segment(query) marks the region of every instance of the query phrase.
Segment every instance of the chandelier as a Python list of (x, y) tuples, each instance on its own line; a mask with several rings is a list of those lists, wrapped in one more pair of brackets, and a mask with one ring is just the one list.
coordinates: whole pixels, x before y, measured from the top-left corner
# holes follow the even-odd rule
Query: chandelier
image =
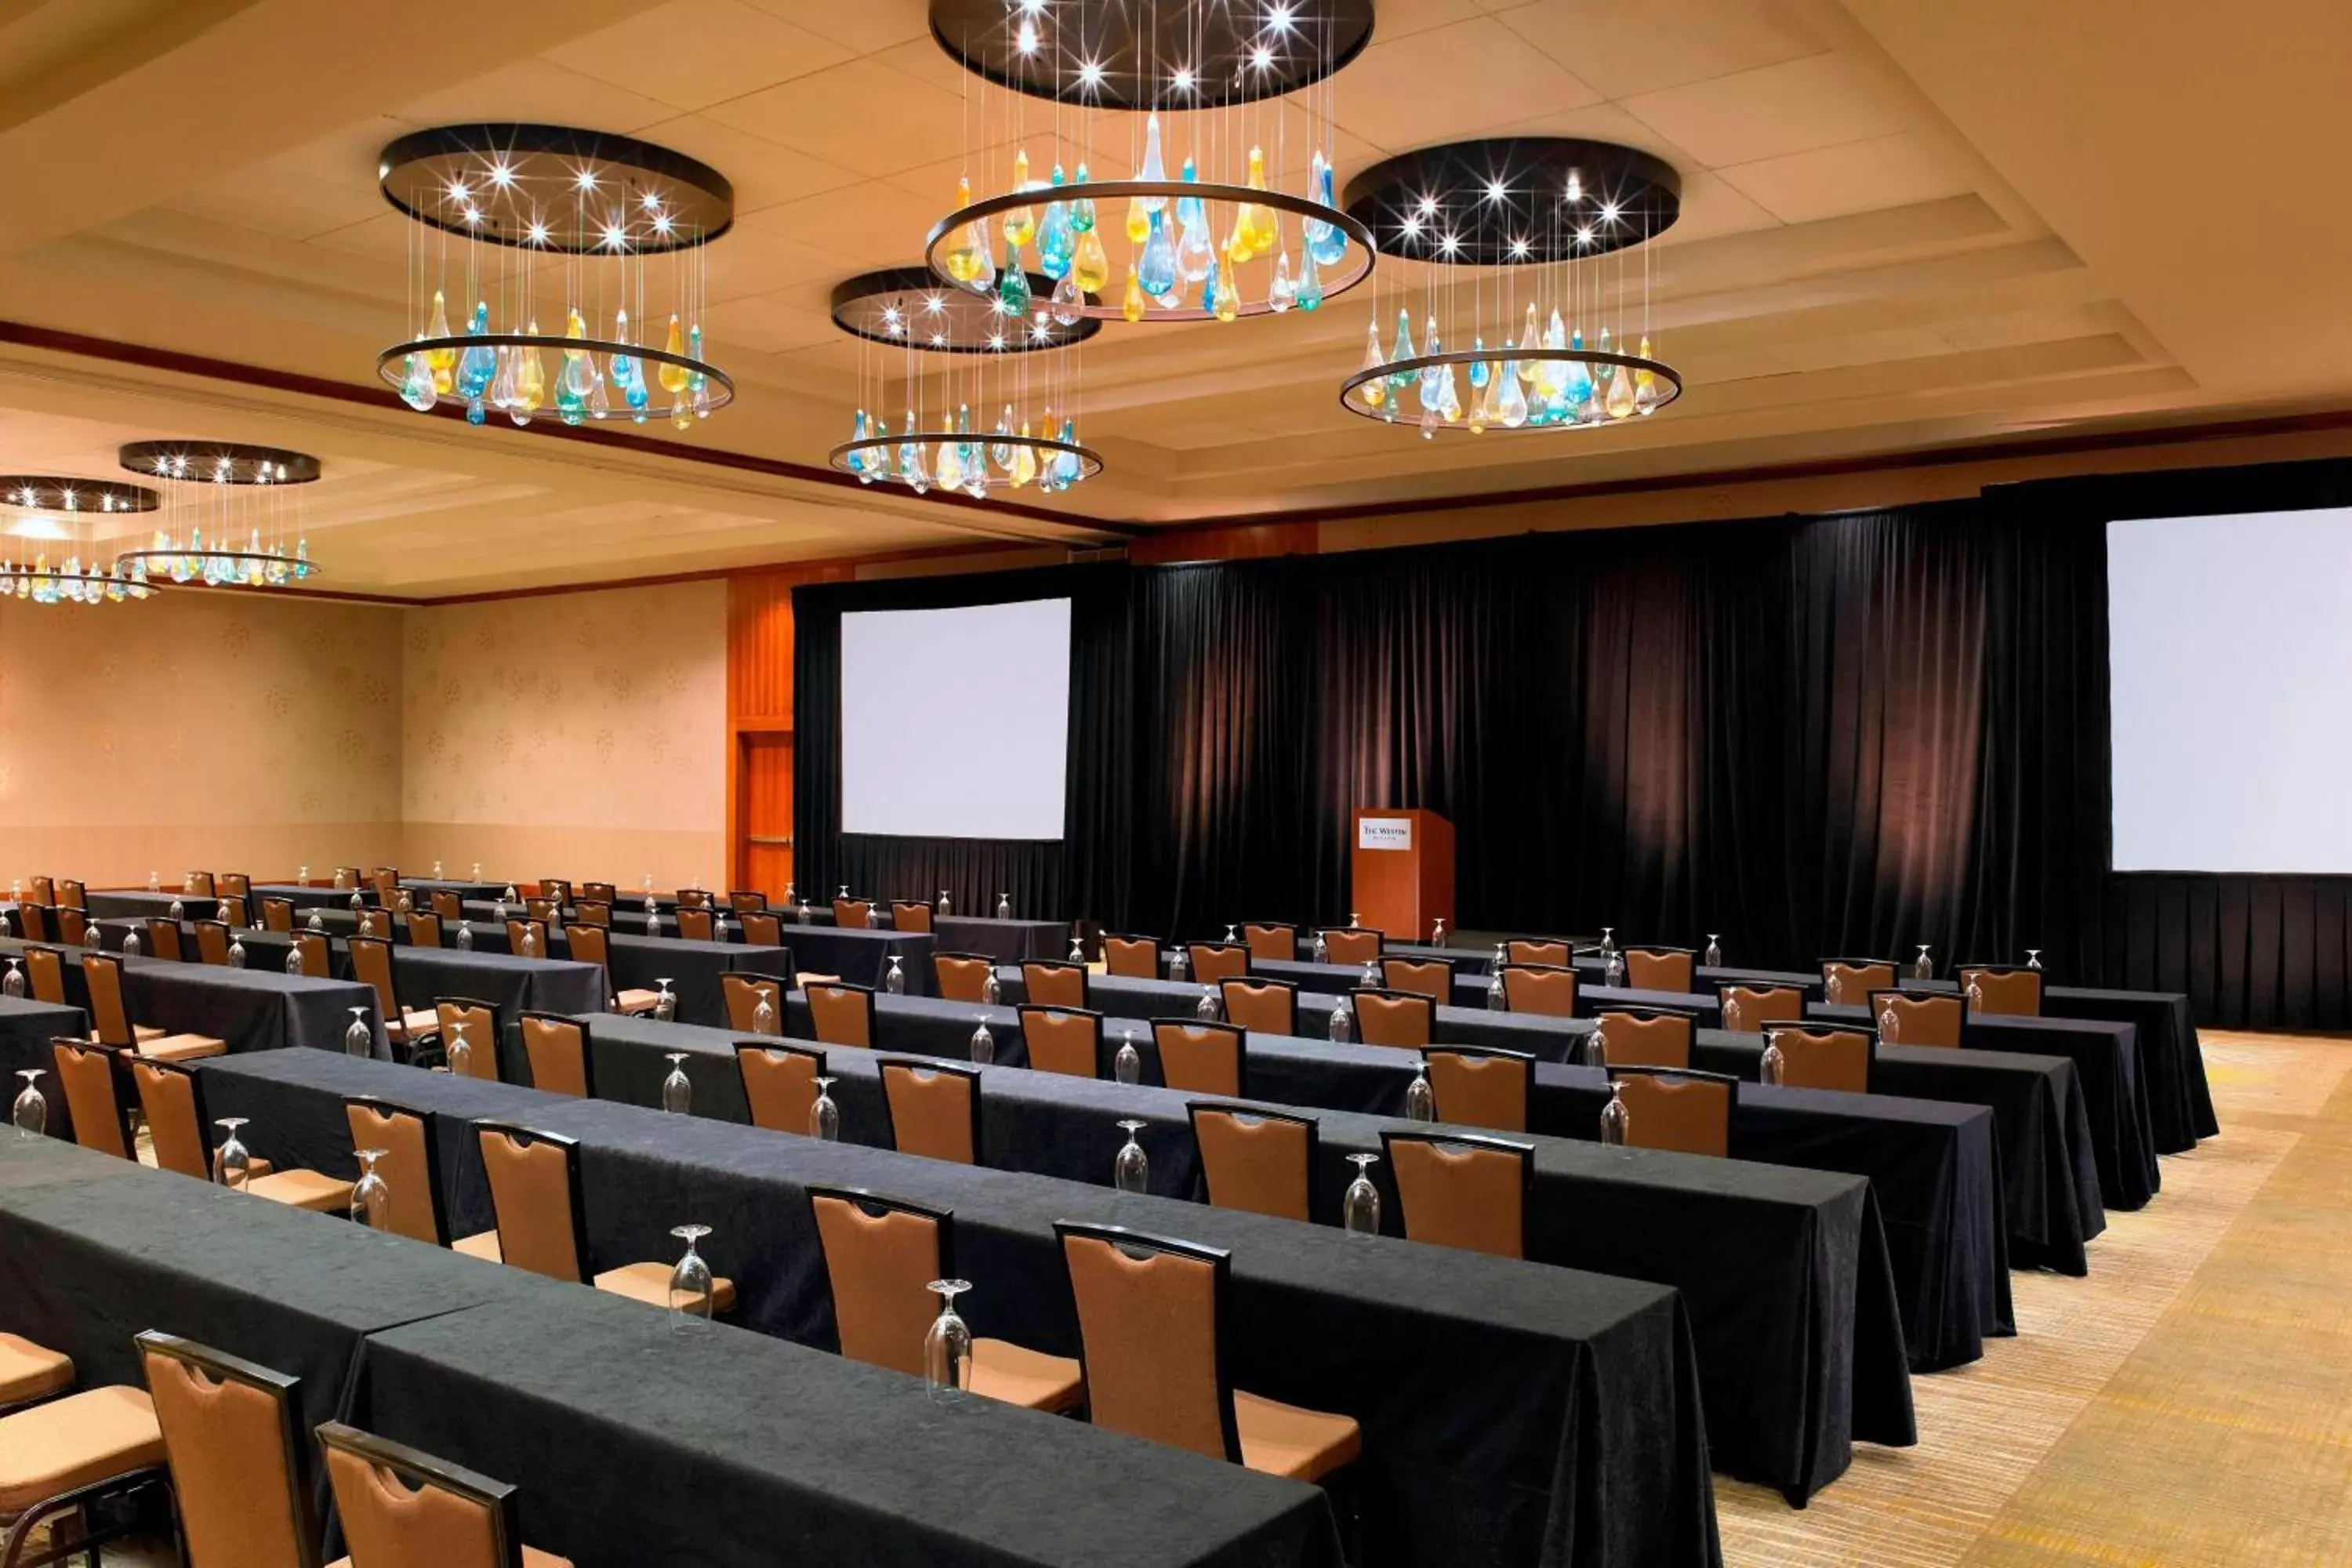
[(457, 401), (469, 423), (482, 425), (494, 410), (520, 426), (550, 411), (565, 425), (625, 419), (641, 425), (661, 414), (684, 431), (733, 399), (733, 382), (704, 358), (707, 246), (732, 225), (732, 186), (700, 162), (626, 136), (535, 124), (474, 124), (420, 131), (392, 142), (380, 156), (380, 186), (387, 201), (411, 219), (405, 303), (411, 336), (378, 353), (377, 373), (412, 407), (427, 413), (445, 398)]
[(1651, 312), (1654, 251), (1646, 246), (1679, 216), (1679, 178), (1669, 164), (1634, 149), (1574, 139), (1504, 138), (1437, 146), (1397, 156), (1364, 171), (1347, 188), (1347, 210), (1370, 229), (1381, 252), (1408, 261), (1375, 290), (1363, 359), (1340, 387), (1341, 406), (1365, 418), (1415, 425), (1426, 438), (1444, 430), (1590, 429), (1647, 416), (1675, 401), (1684, 389), (1680, 374), (1655, 355)]
[(114, 565), (156, 583), (175, 585), (278, 587), (305, 581), (318, 574), (304, 530), (303, 488), (320, 478), (320, 459), (300, 452), (227, 442), (141, 441), (123, 445), (117, 455), (123, 469), (162, 480), (163, 521), (144, 547), (120, 553)]
[[(1316, 309), (1365, 279), (1374, 265), (1370, 232), (1334, 201), (1329, 78), (1370, 42), (1371, 0), (930, 0), (933, 37), (973, 76), (1011, 90), (967, 97), (965, 150), (1012, 148), (1004, 187), (975, 201), (969, 172), (927, 240), (925, 262), (942, 281), (995, 298), (1006, 316), (1023, 317), (1042, 302), (1059, 316), (1137, 321), (1223, 321)], [(1028, 269), (1031, 256), (1051, 289), (1042, 301)], [(1124, 239), (1118, 263), (1106, 240), (1112, 230)]]
[[(160, 500), (156, 490), (129, 483), (49, 476), (0, 476), (0, 508), (27, 515), (9, 530), (12, 543), (0, 545), (0, 601), (11, 597), (36, 604), (103, 604), (146, 600), (156, 591), (141, 562), (100, 563), (95, 531), (107, 519), (152, 511)], [(20, 563), (15, 557), (14, 538), (26, 539), (27, 558)], [(54, 543), (60, 557), (53, 562), (51, 550), (30, 542)], [(94, 534), (86, 543), (81, 535), (85, 527)]]
[(859, 340), (859, 400), (849, 438), (829, 453), (830, 466), (866, 483), (897, 483), (921, 494), (932, 489), (979, 498), (1033, 486), (1043, 494), (1063, 492), (1101, 471), (1101, 458), (1077, 438), (1079, 345), (1100, 331), (1099, 322), (1055, 308), (1008, 312), (1000, 299), (947, 288), (923, 268), (908, 267), (859, 275), (835, 287), (830, 309), (837, 328)]

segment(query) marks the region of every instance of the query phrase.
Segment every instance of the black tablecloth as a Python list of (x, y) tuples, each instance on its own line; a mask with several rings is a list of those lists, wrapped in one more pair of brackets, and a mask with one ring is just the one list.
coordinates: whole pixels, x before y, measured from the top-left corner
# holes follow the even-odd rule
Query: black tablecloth
[[(940, 952), (989, 956), (1002, 963), (1015, 963), (1028, 960), (1064, 960), (1068, 953), (1071, 939), (1070, 922), (961, 914), (933, 915), (933, 931)], [(829, 904), (808, 906), (806, 924), (831, 929), (835, 922)], [(870, 915), (875, 929), (890, 929), (895, 925), (887, 903), (876, 903)], [(789, 928), (800, 923), (798, 910), (779, 905), (774, 910)]]
[[(789, 986), (796, 971), (792, 948), (751, 946), (738, 942), (688, 941), (672, 935), (656, 938), (614, 931), (606, 938), (614, 990), (654, 989), (667, 979), (676, 996), (679, 1021), (721, 1026), (727, 1017), (720, 975), (732, 971), (779, 978)], [(505, 925), (486, 921), (472, 928), (476, 951), (506, 953), (510, 946)], [(569, 957), (570, 946), (563, 930), (550, 931), (550, 955)], [(444, 930), (444, 944), (455, 941), (454, 930)]]
[[(355, 889), (339, 889), (315, 884), (255, 884), (247, 912), (250, 918), (259, 919), (261, 901), (266, 899), (283, 900), (305, 914), (312, 909), (350, 912), (350, 900)], [(366, 905), (373, 907), (378, 901), (373, 887), (357, 889)]]
[(79, 1007), (59, 1005), (0, 994), (0, 1094), (12, 1107), (25, 1083), (16, 1074), (26, 1068), (46, 1069), (37, 1084), (47, 1106), (45, 1127), (51, 1135), (69, 1140), (73, 1134), (64, 1092), (55, 1071), (50, 1041), (58, 1037), (85, 1037), (89, 1028), (87, 1014)]
[[(956, 1212), (958, 1269), (977, 1287), (960, 1305), (974, 1331), (1068, 1356), (1077, 1352), (1075, 1316), (1051, 1222), (1066, 1217), (1118, 1224), (1232, 1249), (1234, 1291), (1226, 1345), (1237, 1385), (1285, 1402), (1351, 1415), (1363, 1426), (1365, 1535), (1381, 1563), (1706, 1563), (1717, 1556), (1697, 1373), (1687, 1318), (1678, 1297), (1654, 1285), (1394, 1241), (1047, 1178), (971, 1167), (499, 1084), (342, 1059), (279, 1057), (205, 1064), (208, 1104), (255, 1119), (247, 1139), (261, 1156), (327, 1170), (350, 1168), (341, 1094), (366, 1091), (454, 1116), (496, 1115), (580, 1140), (588, 1236), (595, 1267), (675, 1254), (669, 1226), (688, 1219), (716, 1227), (702, 1248), (716, 1270), (735, 1279), (744, 1325), (822, 1348), (834, 1343), (829, 1295), (804, 1193), (810, 1184), (857, 1185)], [(478, 1159), (444, 1162), (445, 1181), (480, 1180)]]
[(481, 880), (402, 877), (397, 885), (416, 893), (420, 906), (435, 892), (455, 892), (463, 900), (494, 900), (499, 897), (509, 884)]
[[(312, 979), (253, 968), (241, 969), (161, 960), (149, 956), (125, 959), (123, 972), (126, 1008), (133, 1024), (222, 1039), (232, 1053), (297, 1046), (341, 1052), (352, 1008), (361, 1007), (374, 1034), (376, 1055), (389, 1058), (390, 1053), (373, 989), (352, 982)], [(88, 1009), (89, 998), (77, 951), (65, 949), (64, 977), (68, 1003)], [(16, 939), (0, 939), (0, 955), (20, 955), (26, 944)]]
[[(1807, 1494), (1844, 1470), (1853, 1437), (1897, 1444), (1914, 1440), (1901, 1321), (1875, 1202), (1864, 1184), (1846, 1177), (1539, 1138), (1530, 1255), (1538, 1260), (1676, 1286), (1689, 1302), (1707, 1413), (1709, 1453), (1718, 1468)], [(1153, 1193), (1199, 1203), (1207, 1199), (1185, 1108), (1197, 1095), (1025, 1070), (1017, 1027), (984, 1078), (982, 1151), (988, 1165), (1109, 1186), (1123, 1119), (1141, 1120)], [(671, 1052), (686, 1052), (697, 1114), (748, 1122), (730, 1033), (640, 1020), (596, 1020), (591, 1034), (599, 1097), (657, 1106)], [(1381, 1130), (1412, 1127), (1400, 1119), (1318, 1111), (1318, 1217), (1339, 1225), (1350, 1152), (1381, 1154)], [(845, 1141), (887, 1147), (887, 1124), (875, 1055), (842, 1049), (828, 1056)], [(1402, 1236), (1402, 1208), (1380, 1168), (1387, 1233)]]
[(91, 917), (165, 918), (173, 900), (181, 901), (185, 919), (214, 919), (218, 910), (217, 899), (176, 893), (168, 889), (154, 893), (142, 890), (89, 891), (86, 896), (87, 911)]
[[(901, 933), (887, 929), (845, 931), (827, 925), (800, 925), (787, 921), (782, 932), (783, 949), (765, 952), (787, 951), (799, 970), (834, 975), (845, 982), (882, 989), (892, 956), (901, 960), (906, 994), (929, 994), (933, 991), (932, 955), (944, 945), (929, 933)], [(612, 928), (616, 937), (646, 935), (646, 917), (641, 903), (634, 908), (625, 905), (614, 910)], [(741, 947), (741, 926), (730, 917), (726, 926), (728, 944)], [(663, 931), (675, 939), (677, 929), (674, 915), (663, 916)], [(488, 917), (488, 906), (479, 906), (477, 919)], [(477, 914), (478, 906), (468, 905), (468, 914)]]

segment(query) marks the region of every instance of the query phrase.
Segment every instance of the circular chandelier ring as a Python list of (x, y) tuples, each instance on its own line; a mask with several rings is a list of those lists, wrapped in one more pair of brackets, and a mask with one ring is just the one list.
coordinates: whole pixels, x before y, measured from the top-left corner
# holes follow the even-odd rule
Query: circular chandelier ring
[[(1406, 388), (1391, 386), (1389, 402), (1370, 407), (1351, 395), (1369, 383), (1398, 377), (1417, 378), (1422, 371), (1484, 363), (1495, 364), (1499, 376), (1505, 365), (1528, 363), (1572, 363), (1606, 370), (1622, 367), (1637, 374), (1646, 372), (1666, 390), (1654, 400), (1648, 412), (1654, 413), (1678, 399), (1685, 388), (1678, 373), (1664, 363), (1634, 355), (1588, 350), (1538, 348), (1529, 352), (1512, 345), (1503, 352), (1489, 350), (1454, 351), (1395, 361), (1353, 373), (1339, 387), (1339, 405), (1349, 413), (1382, 423), (1414, 424), (1393, 408), (1392, 398)], [(1629, 423), (1643, 416), (1637, 413), (1595, 420), (1571, 419), (1508, 426), (1489, 419), (1486, 430), (1552, 430), (1586, 429)], [(1440, 424), (1440, 427), (1467, 428), (1467, 417)], [(1594, 378), (1594, 399), (1605, 397), (1601, 376)]]
[[(988, 432), (925, 431), (887, 437), (872, 437), (840, 444), (828, 452), (828, 465), (836, 471), (875, 482), (905, 483), (893, 465), (877, 473), (865, 474), (850, 465), (850, 457), (864, 451), (881, 451), (887, 458), (895, 458), (898, 448), (908, 445), (933, 449), (946, 445), (1024, 447), (1039, 452), (1041, 472), (1046, 457), (1074, 456), (1080, 464), (1080, 473), (1067, 483), (1074, 486), (1102, 472), (1104, 459), (1091, 447), (1050, 437)], [(987, 489), (1013, 489), (1009, 479), (992, 472)], [(1022, 489), (1038, 488), (1038, 480), (1032, 480)]]
[[(973, 224), (1021, 207), (1091, 199), (1099, 205), (1139, 197), (1193, 198), (1206, 205), (1250, 205), (1333, 226), (1353, 243), (1347, 258), (1335, 271), (1322, 273), (1322, 302), (1326, 303), (1357, 286), (1371, 274), (1375, 252), (1370, 231), (1354, 216), (1306, 196), (1246, 185), (1180, 180), (1090, 180), (1082, 184), (1033, 188), (987, 196), (950, 213), (935, 224), (925, 240), (925, 262), (945, 286), (971, 293), (983, 292), (954, 280), (944, 266), (941, 251), (958, 232)], [(1217, 320), (1215, 312), (1202, 305), (1171, 310), (1150, 304), (1139, 323)], [(1107, 298), (1078, 306), (1073, 314), (1096, 320), (1125, 320), (1121, 302)], [(1240, 303), (1235, 313), (1243, 319), (1278, 313), (1266, 300)], [(1053, 310), (1051, 302), (1040, 301), (1037, 308)]]
[[(375, 367), (380, 379), (396, 390), (404, 384), (405, 362), (412, 355), (446, 351), (461, 352), (469, 348), (516, 348), (631, 357), (653, 363), (672, 365), (706, 378), (709, 410), (724, 407), (734, 399), (735, 388), (731, 378), (714, 365), (656, 347), (596, 339), (547, 334), (488, 332), (418, 339), (380, 351)], [(601, 415), (588, 414), (584, 417), (604, 419), (649, 417), (654, 405), (650, 401), (645, 410), (633, 409), (622, 401)], [(443, 394), (443, 400), (463, 406), (463, 399)], [(559, 416), (551, 401), (542, 408), (550, 416)]]
[[(145, 549), (123, 552), (115, 557), (116, 566), (131, 563), (145, 569), (147, 586), (169, 588), (198, 585), (205, 580), (201, 573), (184, 580), (173, 579), (166, 568), (159, 575), (158, 567), (167, 567), (170, 562), (187, 560), (227, 562), (260, 566), (264, 577), (271, 567), (282, 569), (289, 581), (298, 576), (306, 579), (325, 574), (312, 563), (291, 556), (238, 550), (203, 549)], [(234, 583), (247, 583), (253, 579), (243, 573), (226, 580)]]

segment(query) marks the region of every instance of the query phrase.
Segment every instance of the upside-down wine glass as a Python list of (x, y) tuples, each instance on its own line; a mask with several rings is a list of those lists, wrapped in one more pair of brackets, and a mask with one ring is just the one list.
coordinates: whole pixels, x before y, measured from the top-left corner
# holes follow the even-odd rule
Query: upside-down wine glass
[(1629, 1134), (1630, 1114), (1622, 1099), (1622, 1087), (1613, 1080), (1611, 1085), (1611, 1100), (1601, 1110), (1599, 1126), (1601, 1142), (1605, 1145), (1621, 1147), (1626, 1145)]
[(388, 1230), (391, 1226), (391, 1194), (388, 1185), (376, 1170), (377, 1163), (389, 1151), (378, 1148), (354, 1150), (355, 1158), (361, 1163), (362, 1174), (354, 1185), (348, 1215), (353, 1223), (376, 1230)]
[(349, 908), (355, 912), (364, 910), (365, 902), (363, 894), (356, 889), (352, 892), (349, 901)]
[(767, 991), (763, 989), (757, 993), (758, 999), (752, 1016), (752, 1033), (763, 1037), (779, 1035), (777, 1011), (770, 1000)]
[(1607, 1065), (1607, 1044), (1605, 1035), (1605, 1020), (1596, 1020), (1587, 1040), (1587, 1059), (1589, 1064), (1605, 1068)]
[(689, 1113), (691, 1100), (691, 1083), (682, 1068), (688, 1053), (673, 1052), (665, 1054), (671, 1066), (671, 1070), (661, 1085), (662, 1107), (666, 1112), (682, 1115)]
[(373, 1029), (367, 1020), (368, 1008), (362, 1006), (355, 1006), (349, 1009), (353, 1020), (345, 1031), (343, 1042), (347, 1054), (357, 1058), (368, 1058), (373, 1056), (374, 1037)]
[(469, 879), (478, 883), (482, 879), (482, 862), (477, 861), (471, 864)]
[(887, 994), (896, 995), (904, 994), (906, 982), (899, 955), (893, 953), (889, 959), (889, 969), (885, 977), (884, 984)]
[(1414, 1075), (1405, 1092), (1404, 1113), (1408, 1120), (1433, 1123), (1437, 1118), (1433, 1089), (1427, 1078), (1425, 1061), (1417, 1060)]
[(1929, 943), (1918, 943), (1917, 954), (1910, 966), (1910, 977), (1916, 980), (1928, 980), (1934, 977), (1934, 966), (1929, 952)]
[(670, 988), (672, 983), (670, 978), (657, 977), (657, 994), (653, 1016), (656, 1021), (670, 1022), (675, 1020), (677, 1005), (677, 997)]
[(972, 1350), (971, 1331), (954, 1308), (955, 1298), (971, 1288), (968, 1280), (941, 1279), (931, 1281), (928, 1288), (941, 1297), (940, 1312), (927, 1330), (923, 1345), (923, 1360), (927, 1389), (931, 1398), (941, 1403), (959, 1402), (968, 1396)]
[(936, 911), (939, 917), (947, 917), (950, 911), (950, 898), (949, 889), (943, 888), (940, 891)]
[(824, 1142), (839, 1142), (839, 1107), (830, 1096), (829, 1089), (838, 1079), (829, 1076), (818, 1076), (814, 1080), (818, 1091), (810, 1110), (810, 1129), (812, 1136)]
[[(247, 954), (239, 934), (233, 935), (227, 952), (229, 967), (240, 969), (247, 967)], [(89, 931), (89, 941), (86, 945), (95, 946), (99, 930), (93, 925)]]
[(1114, 1180), (1116, 1188), (1122, 1193), (1139, 1194), (1147, 1193), (1149, 1184), (1149, 1159), (1135, 1136), (1147, 1123), (1139, 1120), (1125, 1119), (1116, 1124), (1129, 1135), (1115, 1159)]
[(1351, 1012), (1348, 997), (1337, 998), (1328, 1017), (1328, 1038), (1334, 1042), (1348, 1043), (1352, 1039)]
[(1001, 892), (994, 917), (999, 920), (1009, 920), (1013, 917), (1008, 892)]
[(2030, 972), (2042, 973), (2042, 967), (2040, 955), (2042, 949), (2027, 949), (2028, 961), (2026, 967)]
[(284, 966), (285, 973), (290, 975), (299, 976), (303, 973), (301, 950), (299, 945), (289, 946)]
[(812, 913), (811, 907), (806, 900), (803, 900), (796, 906), (796, 922), (804, 926), (812, 923)]
[(186, 915), (186, 907), (183, 899), (176, 896), (172, 900), (167, 911), (169, 919), (175, 922), (183, 921)]
[(1170, 956), (1168, 969), (1171, 982), (1181, 984), (1189, 978), (1189, 961), (1186, 949), (1181, 945), (1177, 945)]
[(47, 1102), (38, 1087), (38, 1080), (46, 1068), (22, 1068), (17, 1074), (25, 1082), (25, 1087), (14, 1102), (12, 1115), (19, 1138), (37, 1137), (46, 1131)]
[(1605, 958), (1617, 952), (1617, 948), (1613, 939), (1613, 927), (1603, 927), (1600, 947), (1600, 952)]
[(1719, 933), (1708, 933), (1707, 944), (1702, 955), (1702, 963), (1706, 967), (1719, 968), (1724, 963), (1723, 955), (1719, 944)]
[(1778, 1086), (1783, 1084), (1785, 1076), (1785, 1058), (1779, 1043), (1780, 1029), (1768, 1028), (1765, 1032), (1766, 1045), (1759, 1062), (1759, 1081), (1766, 1085)]
[(1323, 963), (1328, 962), (1328, 946), (1325, 933), (1320, 928), (1314, 932), (1310, 951), (1310, 961), (1317, 963)]
[(455, 947), (460, 951), (473, 951), (475, 941), (469, 921), (461, 919), (460, 925), (455, 936)]
[(982, 1000), (984, 1005), (997, 1005), (1001, 995), (1001, 986), (992, 961), (984, 973), (982, 984)]
[(140, 956), (143, 952), (143, 944), (141, 940), (138, 929), (135, 925), (125, 928), (123, 945), (121, 951), (127, 956)]
[(1446, 939), (1445, 920), (1443, 916), (1433, 919), (1431, 939), (1431, 946), (1444, 947)]
[[(146, 889), (152, 893), (160, 891), (160, 872), (153, 870), (150, 871)], [(12, 898), (21, 899), (21, 883), (12, 884)]]
[(1361, 1236), (1378, 1236), (1381, 1226), (1381, 1201), (1377, 1188), (1369, 1178), (1369, 1167), (1378, 1162), (1379, 1156), (1368, 1153), (1350, 1153), (1348, 1158), (1356, 1167), (1356, 1175), (1346, 1190), (1343, 1200), (1343, 1226), (1348, 1234)]
[(1486, 1005), (1489, 1011), (1505, 1011), (1508, 1009), (1507, 991), (1502, 968), (1498, 966), (1492, 971), (1486, 989)]
[(1366, 988), (1378, 989), (1381, 987), (1383, 977), (1377, 961), (1367, 958), (1359, 975), (1360, 984)]
[(1074, 930), (1070, 949), (1066, 958), (1067, 963), (1083, 964), (1086, 961), (1083, 941)]
[(23, 999), (26, 994), (26, 980), (21, 966), (21, 960), (13, 957), (7, 960), (8, 969), (5, 977), (0, 977), (0, 994), (14, 998)]
[(975, 1015), (976, 1026), (970, 1038), (969, 1052), (971, 1062), (983, 1067), (994, 1062), (994, 1040), (984, 1016)]
[(1114, 1072), (1116, 1080), (1121, 1084), (1132, 1086), (1140, 1083), (1141, 1058), (1129, 1029), (1122, 1027), (1119, 1045), (1114, 1058)]
[(1229, 923), (1226, 930), (1224, 940), (1226, 943), (1231, 944), (1237, 942), (1238, 937), (1236, 924)]
[(310, 912), (306, 922), (306, 929), (312, 933), (323, 933), (326, 928), (321, 910), (314, 908)]
[(100, 951), (103, 946), (101, 927), (94, 919), (86, 921), (81, 945), (86, 951)]
[(1616, 987), (1623, 984), (1625, 976), (1625, 964), (1622, 953), (1612, 947), (1606, 951), (1604, 961), (1603, 984), (1608, 986)]
[(466, 1036), (467, 1022), (456, 1019), (453, 1023), (453, 1037), (446, 1047), (446, 1055), (448, 1069), (453, 1076), (471, 1077), (472, 1045)]
[(250, 1155), (237, 1131), (250, 1119), (234, 1117), (216, 1120), (215, 1124), (226, 1135), (215, 1152), (215, 1175), (218, 1184), (238, 1191), (246, 1189), (250, 1171)]
[(696, 1248), (698, 1241), (711, 1233), (710, 1227), (697, 1223), (674, 1226), (669, 1233), (685, 1243), (686, 1250), (670, 1275), (668, 1296), (671, 1327), (675, 1333), (696, 1333), (709, 1331), (715, 1308), (715, 1289), (712, 1271)]
[(1203, 1021), (1218, 1021), (1221, 1011), (1221, 1003), (1215, 987), (1204, 985), (1195, 1007), (1195, 1018)]
[(436, 881), (445, 879), (444, 863), (437, 859), (433, 862), (432, 872), (432, 879)]

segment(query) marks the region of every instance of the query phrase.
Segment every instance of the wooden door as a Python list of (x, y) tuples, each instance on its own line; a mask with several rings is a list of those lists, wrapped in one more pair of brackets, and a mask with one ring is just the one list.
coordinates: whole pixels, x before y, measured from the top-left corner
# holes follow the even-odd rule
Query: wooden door
[(740, 734), (739, 840), (737, 863), (742, 869), (738, 887), (766, 891), (772, 903), (782, 903), (787, 885), (793, 880), (793, 738), (790, 732), (747, 732)]

